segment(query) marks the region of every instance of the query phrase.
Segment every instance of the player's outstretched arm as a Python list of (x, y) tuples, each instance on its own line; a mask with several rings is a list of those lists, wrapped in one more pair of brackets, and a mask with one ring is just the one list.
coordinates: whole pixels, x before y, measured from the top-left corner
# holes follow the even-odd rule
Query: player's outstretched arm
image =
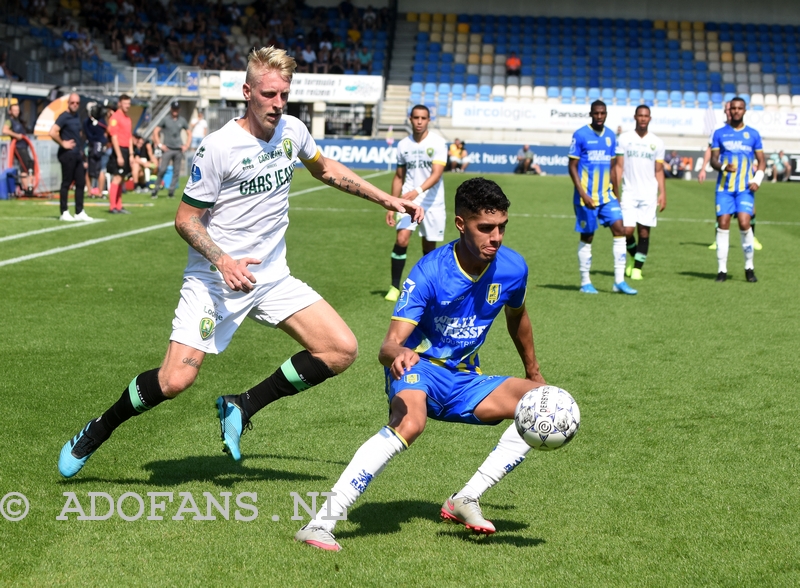
[(419, 362), (420, 359), (418, 354), (404, 345), (416, 326), (414, 323), (404, 321), (392, 320), (388, 331), (379, 351), (379, 360), (381, 364), (390, 369), (391, 374), (394, 378), (399, 380), (408, 369)]
[(410, 214), (415, 222), (420, 222), (424, 216), (424, 212), (422, 208), (412, 202), (393, 197), (364, 180), (344, 165), (330, 158), (321, 155), (316, 161), (307, 161), (303, 162), (315, 178), (338, 189), (343, 192), (355, 195), (378, 204), (389, 210)]
[(749, 186), (751, 192), (756, 192), (759, 188), (764, 176), (764, 172), (766, 168), (766, 160), (762, 150), (755, 151), (755, 156), (757, 164), (757, 171), (755, 175), (754, 180)]
[(612, 175), (612, 184), (614, 192), (618, 200), (621, 201), (621, 191), (619, 183), (623, 176), (624, 166), (624, 155), (617, 155), (612, 165), (614, 172)]
[(228, 287), (235, 291), (250, 292), (256, 282), (255, 278), (247, 268), (248, 265), (262, 263), (258, 258), (244, 258), (236, 260), (219, 248), (211, 239), (201, 220), (208, 210), (195, 207), (181, 201), (176, 215), (175, 224), (176, 230), (187, 243), (212, 263), (221, 273)]
[(508, 332), (514, 344), (523, 363), (526, 375), (526, 379), (545, 385), (546, 383), (540, 372), (539, 365), (535, 355), (532, 325), (524, 303), (522, 307), (515, 309), (507, 306), (504, 308)]

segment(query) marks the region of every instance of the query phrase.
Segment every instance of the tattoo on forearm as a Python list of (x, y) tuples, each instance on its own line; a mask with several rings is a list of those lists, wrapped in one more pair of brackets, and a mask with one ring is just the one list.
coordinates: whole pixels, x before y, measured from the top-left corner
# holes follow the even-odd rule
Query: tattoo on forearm
[(179, 232), (186, 242), (212, 263), (216, 263), (224, 253), (209, 237), (205, 227), (197, 216), (191, 216), (189, 220), (179, 225), (178, 228)]
[(364, 199), (370, 200), (369, 194), (362, 190), (361, 184), (357, 182), (357, 181), (346, 176), (342, 176), (340, 181), (331, 176), (328, 180), (328, 183), (332, 186), (349, 193)]
[(182, 363), (198, 369), (200, 368), (200, 364), (196, 359), (192, 358), (183, 358)]

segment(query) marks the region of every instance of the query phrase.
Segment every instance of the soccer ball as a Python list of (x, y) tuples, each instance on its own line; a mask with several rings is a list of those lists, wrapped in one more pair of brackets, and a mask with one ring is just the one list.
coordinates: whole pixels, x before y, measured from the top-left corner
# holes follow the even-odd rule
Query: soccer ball
[(555, 450), (569, 443), (574, 437), (578, 430), (580, 423), (580, 411), (578, 405), (568, 392), (555, 386), (546, 385), (529, 391), (520, 400), (515, 411), (515, 424), (517, 431), (526, 443), (534, 449), (546, 450)]

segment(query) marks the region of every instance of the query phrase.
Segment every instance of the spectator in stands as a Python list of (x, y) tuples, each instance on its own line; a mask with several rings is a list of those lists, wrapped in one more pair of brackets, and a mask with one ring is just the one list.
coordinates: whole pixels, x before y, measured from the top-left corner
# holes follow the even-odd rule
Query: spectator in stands
[(110, 48), (113, 54), (118, 57), (123, 54), (123, 41), (121, 37), (120, 32), (116, 27), (111, 29), (109, 38)]
[(300, 58), (298, 61), (298, 71), (302, 72), (311, 73), (314, 71), (317, 58), (316, 54), (311, 45), (307, 43), (304, 48), (300, 53)]
[(363, 26), (364, 30), (376, 30), (377, 26), (377, 15), (370, 4), (366, 9), (363, 16)]
[(18, 103), (12, 103), (8, 109), (8, 117), (4, 124), (2, 134), (8, 136), (16, 140), (14, 158), (14, 163), (19, 165), (20, 186), (26, 196), (33, 196), (35, 177), (34, 160), (30, 152), (28, 143), (26, 139), (27, 131), (25, 124), (20, 118), (20, 107)]
[(352, 43), (349, 43), (345, 51), (345, 61), (346, 69), (356, 71), (359, 66), (358, 51)]
[(7, 64), (7, 53), (3, 51), (0, 55), (0, 79), (5, 78), (12, 80), (20, 80), (21, 78), (12, 72), (12, 71)]
[(506, 76), (519, 76), (520, 74), (522, 63), (520, 59), (515, 52), (512, 51), (505, 63), (506, 71)]
[(317, 54), (317, 60), (314, 69), (314, 73), (328, 73), (328, 66), (330, 62), (331, 58), (331, 53), (329, 49), (321, 47)]
[(538, 164), (534, 163), (534, 153), (530, 150), (529, 145), (523, 145), (521, 149), (518, 152), (516, 158), (517, 162), (514, 171), (515, 174), (521, 174), (534, 173), (538, 175), (545, 175)]
[(355, 11), (355, 8), (353, 4), (347, 0), (343, 0), (338, 7), (340, 17), (349, 20), (351, 16)]
[(772, 163), (771, 168), (771, 182), (774, 183), (778, 181), (788, 181), (792, 173), (792, 168), (791, 161), (782, 150), (777, 153), (772, 154), (769, 159)]
[(197, 112), (197, 120), (190, 126), (191, 138), (191, 149), (197, 149), (202, 141), (208, 133), (208, 124), (204, 117), (203, 111), (199, 110)]
[(341, 47), (335, 47), (332, 53), (331, 58), (331, 62), (328, 68), (328, 73), (335, 74), (344, 74), (345, 70), (344, 53)]
[(371, 50), (365, 46), (362, 45), (359, 50), (357, 55), (358, 61), (356, 72), (363, 70), (365, 70), (370, 74), (372, 70), (372, 66), (373, 56)]
[(468, 153), (464, 147), (464, 143), (460, 139), (456, 138), (449, 148), (448, 152), (449, 168), (451, 172), (456, 172), (461, 173), (465, 170), (469, 163), (467, 157), (466, 157)]
[(62, 41), (61, 50), (67, 69), (73, 68), (76, 64), (78, 56), (78, 51), (74, 41), (64, 38)]

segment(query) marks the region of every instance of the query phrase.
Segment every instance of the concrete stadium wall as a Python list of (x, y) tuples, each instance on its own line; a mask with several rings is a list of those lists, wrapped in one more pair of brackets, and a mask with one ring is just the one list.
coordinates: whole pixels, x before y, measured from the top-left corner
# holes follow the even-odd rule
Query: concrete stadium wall
[(800, 24), (800, 3), (796, 0), (762, 0), (756, 3), (749, 0), (728, 0), (724, 2), (698, 2), (694, 0), (608, 0), (594, 3), (583, 0), (565, 0), (555, 3), (538, 0), (495, 0), (489, 5), (483, 0), (459, 0), (455, 5), (444, 2), (432, 2), (428, 0), (398, 0), (398, 12), (455, 12), (473, 14), (494, 14), (602, 18), (651, 19), (778, 24)]

